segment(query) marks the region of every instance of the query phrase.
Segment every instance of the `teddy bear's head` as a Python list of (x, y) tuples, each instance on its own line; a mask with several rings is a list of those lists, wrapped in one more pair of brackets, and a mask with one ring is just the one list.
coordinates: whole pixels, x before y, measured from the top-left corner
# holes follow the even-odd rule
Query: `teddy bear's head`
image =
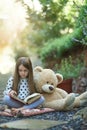
[(54, 92), (54, 90), (57, 86), (59, 84), (63, 81), (63, 76), (61, 74), (57, 73), (56, 74), (53, 70), (49, 69), (43, 69), (42, 67), (38, 66), (34, 68), (34, 81), (37, 92), (41, 93), (46, 92), (46, 93), (50, 93)]

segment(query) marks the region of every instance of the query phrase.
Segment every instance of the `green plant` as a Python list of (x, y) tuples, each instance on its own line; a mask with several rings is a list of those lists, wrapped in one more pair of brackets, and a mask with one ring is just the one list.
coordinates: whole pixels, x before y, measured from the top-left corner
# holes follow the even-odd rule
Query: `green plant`
[(79, 40), (81, 37), (81, 35), (82, 33), (80, 28), (76, 29), (73, 33), (66, 35), (65, 35), (60, 38), (52, 39), (48, 41), (45, 45), (40, 51), (40, 56), (42, 61), (45, 65), (46, 67), (46, 65), (49, 66), (49, 65), (46, 64), (50, 64), (47, 62), (49, 59), (49, 62), (53, 60), (55, 60), (57, 64), (58, 59), (61, 59), (67, 55), (69, 55), (75, 50), (81, 47), (81, 45), (75, 43), (74, 40), (74, 39), (78, 38)]
[(60, 66), (56, 65), (56, 68), (57, 72), (63, 75), (64, 79), (75, 78), (79, 76), (79, 73), (81, 69), (83, 66), (83, 62), (79, 59), (75, 59), (75, 63), (72, 62), (74, 62), (71, 56), (69, 56), (69, 57), (62, 60)]

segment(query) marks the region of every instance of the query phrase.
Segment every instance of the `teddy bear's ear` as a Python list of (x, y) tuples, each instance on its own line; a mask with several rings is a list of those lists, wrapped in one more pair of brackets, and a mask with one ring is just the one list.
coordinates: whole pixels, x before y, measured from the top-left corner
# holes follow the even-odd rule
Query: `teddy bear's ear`
[(56, 76), (58, 80), (58, 84), (60, 84), (63, 80), (63, 76), (61, 74), (57, 73)]
[(35, 72), (40, 72), (44, 69), (40, 66), (36, 66), (34, 69)]

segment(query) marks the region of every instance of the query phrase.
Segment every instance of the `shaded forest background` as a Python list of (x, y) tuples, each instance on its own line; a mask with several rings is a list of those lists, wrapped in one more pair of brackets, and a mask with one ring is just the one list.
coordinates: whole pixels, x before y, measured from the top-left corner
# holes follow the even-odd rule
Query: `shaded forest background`
[[(68, 66), (72, 64), (79, 72), (77, 64), (79, 65), (79, 69), (83, 66), (87, 66), (87, 58), (86, 60), (87, 54), (86, 55), (87, 45), (87, 0), (34, 0), (29, 0), (31, 1), (23, 0), (14, 0), (10, 1), (11, 3), (11, 8), (9, 5), (9, 9), (8, 13), (5, 10), (8, 8), (5, 8), (6, 0), (3, 1), (3, 6), (0, 6), (0, 36), (1, 34), (0, 41), (0, 49), (1, 53), (5, 55), (5, 58), (8, 54), (10, 60), (14, 61), (15, 62), (18, 57), (23, 56), (31, 56), (29, 57), (36, 56), (42, 63), (43, 67), (51, 68), (52, 69), (56, 71), (58, 71), (62, 68), (64, 71), (63, 67)], [(12, 7), (16, 7), (14, 9), (14, 11)], [(21, 8), (21, 11), (17, 10)], [(9, 13), (10, 11), (10, 15), (9, 17)], [(71, 73), (72, 67), (70, 71)], [(8, 17), (7, 16), (6, 14), (8, 14)], [(18, 21), (16, 20), (21, 19)], [(64, 66), (62, 65), (67, 64)], [(13, 19), (8, 19), (11, 18)], [(6, 65), (6, 60), (5, 63)]]

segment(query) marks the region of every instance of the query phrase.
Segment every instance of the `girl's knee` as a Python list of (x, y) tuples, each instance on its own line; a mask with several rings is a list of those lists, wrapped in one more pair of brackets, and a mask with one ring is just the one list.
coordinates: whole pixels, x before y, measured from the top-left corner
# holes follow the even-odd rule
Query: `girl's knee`
[(4, 104), (5, 103), (10, 101), (10, 96), (9, 95), (5, 95), (3, 99)]
[(45, 99), (42, 95), (40, 99), (43, 103), (45, 100)]
[(12, 99), (11, 99), (9, 95), (5, 95), (3, 99), (3, 103), (8, 106), (16, 108), (22, 107), (24, 105), (22, 104), (21, 103), (16, 101)]

